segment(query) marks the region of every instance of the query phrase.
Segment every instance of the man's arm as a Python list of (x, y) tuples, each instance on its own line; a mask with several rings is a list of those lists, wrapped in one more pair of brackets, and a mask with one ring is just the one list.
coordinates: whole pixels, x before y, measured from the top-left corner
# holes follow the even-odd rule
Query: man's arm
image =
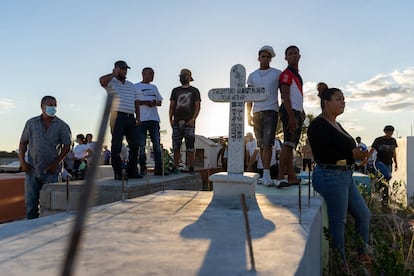
[(280, 89), (281, 91), (283, 102), (285, 108), (288, 115), (288, 127), (291, 132), (294, 132), (296, 129), (297, 124), (295, 115), (294, 114), (291, 104), (290, 93), (290, 86), (285, 84), (282, 84)]
[(252, 113), (251, 114), (252, 108), (252, 104), (253, 106), (252, 102), (246, 102), (247, 116), (248, 121), (247, 119), (249, 125), (252, 126), (254, 125)]
[(47, 170), (48, 173), (55, 173), (59, 163), (61, 162), (70, 150), (70, 144), (66, 144), (68, 145), (63, 145), (60, 153), (51, 164), (48, 165)]
[(398, 168), (398, 166), (396, 154), (396, 150), (394, 148), (393, 155), (393, 160), (395, 164), (394, 167), (396, 171)]
[(141, 102), (138, 100), (136, 100), (135, 103), (135, 109), (136, 119), (136, 123), (137, 125), (141, 123), (140, 118), (140, 107), (141, 103), (140, 105)]
[(192, 118), (189, 120), (188, 124), (193, 127), (195, 126), (195, 122), (199, 114), (200, 110), (201, 102), (199, 101), (197, 101), (194, 103), (195, 107), (194, 114)]
[(114, 77), (118, 75), (121, 68), (117, 67), (115, 68), (114, 68), (112, 73), (101, 76), (99, 80), (102, 87), (105, 88), (107, 87), (109, 83), (112, 79)]
[(19, 145), (18, 156), (21, 168), (22, 171), (28, 173), (29, 173), (30, 169), (30, 165), (25, 161), (25, 154), (27, 150), (27, 143), (20, 143)]
[(173, 127), (174, 112), (175, 106), (175, 102), (174, 100), (170, 100), (169, 114), (169, 118), (171, 127)]

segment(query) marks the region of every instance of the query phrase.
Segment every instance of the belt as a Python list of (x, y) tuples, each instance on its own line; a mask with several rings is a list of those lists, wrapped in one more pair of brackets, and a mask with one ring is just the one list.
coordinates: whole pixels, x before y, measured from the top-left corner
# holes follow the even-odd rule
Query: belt
[(131, 118), (135, 118), (135, 115), (133, 114), (119, 111), (116, 113), (119, 115), (125, 116)]
[(325, 164), (317, 164), (317, 166), (323, 169), (338, 170), (343, 171), (352, 170), (354, 169), (354, 165), (343, 165)]
[(277, 113), (277, 111), (273, 110), (266, 110), (262, 111), (258, 111), (254, 113), (257, 114), (255, 113), (260, 114), (258, 113), (262, 114), (270, 114)]

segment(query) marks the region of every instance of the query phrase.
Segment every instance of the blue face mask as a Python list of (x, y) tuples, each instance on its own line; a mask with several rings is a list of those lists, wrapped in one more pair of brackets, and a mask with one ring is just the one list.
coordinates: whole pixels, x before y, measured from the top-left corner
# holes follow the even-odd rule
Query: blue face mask
[(45, 113), (50, 117), (55, 117), (57, 111), (57, 107), (55, 106), (46, 106), (45, 109)]

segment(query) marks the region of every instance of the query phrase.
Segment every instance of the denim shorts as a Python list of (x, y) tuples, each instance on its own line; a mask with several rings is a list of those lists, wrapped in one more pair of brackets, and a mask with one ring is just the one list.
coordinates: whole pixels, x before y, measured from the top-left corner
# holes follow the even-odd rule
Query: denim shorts
[(254, 128), (255, 136), (257, 140), (257, 146), (259, 147), (272, 145), (274, 144), (275, 134), (277, 126), (278, 114), (276, 111), (270, 110), (265, 111), (255, 112), (253, 116)]
[(305, 118), (304, 113), (296, 110), (293, 110), (296, 120), (296, 128), (294, 132), (289, 131), (288, 126), (288, 115), (286, 110), (283, 104), (280, 107), (280, 118), (282, 122), (283, 126), (284, 138), (284, 143), (282, 144), (289, 146), (293, 148), (297, 148), (296, 147), (299, 142), (302, 130), (303, 123)]
[(182, 143), (182, 139), (184, 138), (185, 139), (186, 151), (190, 152), (194, 152), (195, 134), (195, 127), (191, 127), (185, 124), (183, 125), (179, 125), (178, 123), (173, 125), (172, 142), (173, 150), (175, 151), (180, 150)]

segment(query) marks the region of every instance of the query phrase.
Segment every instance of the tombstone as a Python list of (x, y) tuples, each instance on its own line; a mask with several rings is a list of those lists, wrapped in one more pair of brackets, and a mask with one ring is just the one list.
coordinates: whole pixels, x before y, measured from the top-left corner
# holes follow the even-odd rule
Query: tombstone
[(404, 206), (414, 205), (414, 170), (412, 169), (414, 166), (414, 136), (409, 136), (405, 137), (399, 138), (397, 140), (398, 147), (396, 148), (396, 152), (398, 164), (398, 170), (393, 169), (392, 177), (390, 181), (391, 187), (393, 187), (392, 183), (396, 182), (401, 184), (402, 188), (400, 189), (399, 193), (395, 193), (398, 191), (393, 191), (396, 197), (395, 199)]
[(240, 207), (241, 197), (243, 193), (247, 199), (255, 199), (255, 186), (260, 174), (249, 172), (244, 172), (244, 153), (245, 149), (244, 140), (244, 121), (245, 102), (262, 101), (268, 97), (264, 88), (250, 87), (245, 87), (246, 75), (245, 69), (242, 65), (238, 64), (231, 67), (230, 78), (230, 88), (225, 88), (211, 89), (208, 94), (209, 98), (213, 101), (218, 102), (230, 102), (228, 146), (228, 172), (222, 172), (211, 175), (208, 179), (213, 182), (213, 189), (214, 195), (213, 200), (218, 200), (227, 206), (232, 207)]

